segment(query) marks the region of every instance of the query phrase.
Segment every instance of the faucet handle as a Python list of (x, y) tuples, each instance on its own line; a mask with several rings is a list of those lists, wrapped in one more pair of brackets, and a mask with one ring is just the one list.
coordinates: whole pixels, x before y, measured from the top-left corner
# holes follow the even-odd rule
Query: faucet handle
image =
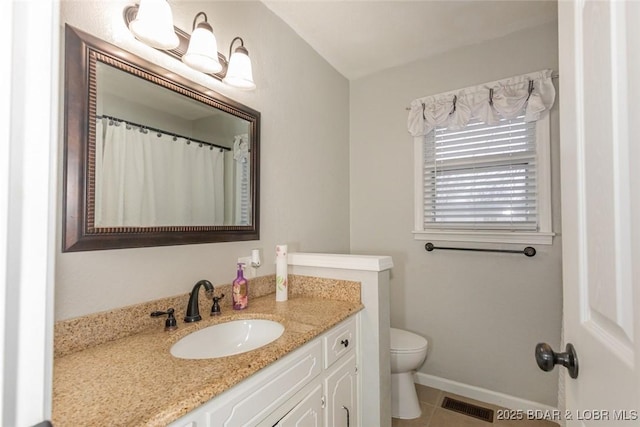
[(210, 314), (212, 316), (221, 314), (221, 309), (219, 303), (219, 301), (225, 296), (222, 293), (220, 297), (213, 297), (213, 303)]
[(177, 329), (177, 322), (174, 316), (174, 308), (170, 308), (166, 311), (155, 311), (151, 313), (151, 317), (157, 317), (161, 316), (166, 315), (168, 316), (165, 322), (165, 331), (169, 331)]

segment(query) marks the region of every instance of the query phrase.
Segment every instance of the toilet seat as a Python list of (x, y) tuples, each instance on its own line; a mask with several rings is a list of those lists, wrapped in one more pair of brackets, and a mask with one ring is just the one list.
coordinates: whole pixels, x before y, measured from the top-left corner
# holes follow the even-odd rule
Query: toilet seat
[(397, 354), (422, 352), (427, 348), (428, 344), (427, 340), (421, 336), (408, 331), (394, 328), (390, 328), (390, 346), (391, 352)]

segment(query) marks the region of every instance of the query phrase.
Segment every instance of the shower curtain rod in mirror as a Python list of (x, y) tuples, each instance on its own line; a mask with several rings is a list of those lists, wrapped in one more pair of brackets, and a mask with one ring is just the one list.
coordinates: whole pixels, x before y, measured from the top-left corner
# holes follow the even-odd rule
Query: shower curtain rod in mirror
[(128, 120), (106, 115), (96, 115), (96, 119), (107, 119), (119, 122), (124, 122), (132, 126), (138, 127), (138, 128), (155, 132), (159, 132), (167, 135), (172, 136), (175, 138), (182, 138), (188, 141), (207, 145), (211, 147), (215, 147), (224, 150), (228, 151), (232, 150), (228, 147), (221, 146), (213, 143), (200, 140), (188, 137), (178, 134), (156, 128), (132, 122)]

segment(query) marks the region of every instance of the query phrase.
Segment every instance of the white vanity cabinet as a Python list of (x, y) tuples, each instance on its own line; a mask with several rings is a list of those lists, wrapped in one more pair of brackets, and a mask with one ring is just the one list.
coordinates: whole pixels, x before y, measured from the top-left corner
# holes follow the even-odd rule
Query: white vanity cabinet
[(239, 427), (243, 426), (278, 427), (300, 426), (309, 427), (358, 427), (358, 398), (357, 355), (358, 349), (357, 324), (360, 314), (356, 314), (299, 348), (172, 423), (169, 427)]

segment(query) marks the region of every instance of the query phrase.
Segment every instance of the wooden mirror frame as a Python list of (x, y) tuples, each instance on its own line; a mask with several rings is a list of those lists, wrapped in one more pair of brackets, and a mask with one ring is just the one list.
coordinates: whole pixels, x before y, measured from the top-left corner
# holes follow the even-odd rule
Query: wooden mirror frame
[[(259, 240), (259, 163), (260, 113), (121, 49), (65, 24), (65, 70), (63, 208), (62, 252), (204, 243), (255, 240)], [(243, 119), (249, 122), (251, 176), (250, 181), (252, 210), (250, 226), (226, 225), (192, 226), (122, 227), (95, 228), (94, 221), (96, 123), (92, 119), (96, 113), (95, 99), (96, 95), (96, 61), (103, 62), (156, 84)]]

